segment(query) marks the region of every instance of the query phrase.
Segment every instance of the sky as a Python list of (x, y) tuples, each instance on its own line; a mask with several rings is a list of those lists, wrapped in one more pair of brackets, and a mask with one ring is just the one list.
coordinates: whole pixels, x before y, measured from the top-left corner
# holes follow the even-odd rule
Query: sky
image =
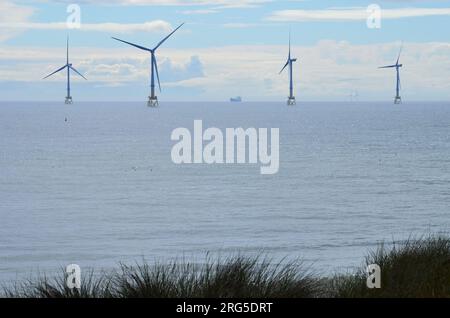
[[(402, 95), (404, 100), (420, 100), (450, 101), (450, 1), (392, 0), (353, 1), (293, 0), (286, 1), (254, 0), (78, 0), (0, 0), (0, 101), (59, 101), (65, 98), (65, 74), (61, 73), (45, 80), (42, 78), (65, 64), (66, 37), (70, 36), (70, 57), (74, 67), (88, 78), (88, 82), (73, 74), (72, 95), (76, 101), (146, 101), (149, 92), (150, 64), (149, 53), (113, 40), (113, 36), (151, 48), (181, 23), (187, 23), (158, 49), (157, 56), (162, 89), (158, 94), (160, 100), (175, 101), (224, 101), (235, 95), (249, 101), (271, 101), (284, 100), (288, 94), (288, 72), (278, 74), (287, 60), (289, 35), (291, 31), (292, 53), (298, 60), (294, 65), (295, 94), (298, 100), (313, 101), (344, 101), (357, 94), (360, 100), (391, 100), (395, 94), (395, 69), (377, 69), (385, 65), (395, 64), (402, 44), (401, 64)], [(377, 12), (367, 9), (380, 7), (380, 24), (376, 23)]]

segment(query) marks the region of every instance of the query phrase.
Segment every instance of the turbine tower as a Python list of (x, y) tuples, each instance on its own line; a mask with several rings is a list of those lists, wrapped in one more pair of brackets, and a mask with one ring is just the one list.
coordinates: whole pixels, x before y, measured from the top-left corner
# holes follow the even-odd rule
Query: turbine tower
[(67, 68), (67, 95), (65, 99), (65, 104), (73, 104), (72, 95), (71, 97), (70, 77), (70, 70), (72, 70), (73, 71), (84, 79), (87, 80), (82, 74), (75, 69), (69, 61), (69, 37), (67, 37), (67, 50), (66, 61), (66, 65), (65, 65), (49, 75), (44, 78), (45, 79), (46, 79), (59, 72)]
[(400, 49), (400, 50), (397, 61), (395, 65), (391, 65), (380, 67), (379, 66), (380, 69), (389, 68), (396, 68), (397, 79), (396, 84), (396, 95), (394, 100), (394, 104), (401, 104), (402, 102), (402, 100), (400, 94), (401, 85), (400, 76), (400, 69), (403, 65), (404, 64), (399, 64), (400, 58), (402, 51), (403, 45)]
[(289, 79), (290, 83), (289, 90), (289, 95), (287, 103), (288, 106), (291, 106), (296, 105), (296, 101), (295, 97), (293, 93), (293, 63), (297, 61), (297, 59), (295, 58), (291, 58), (291, 34), (289, 34), (289, 49), (288, 58), (286, 63), (282, 69), (279, 74), (281, 74), (288, 65), (289, 67)]
[(151, 95), (149, 96), (148, 105), (150, 107), (158, 107), (158, 99), (155, 93), (155, 73), (157, 78), (160, 92), (161, 92), (161, 88), (156, 57), (155, 53), (158, 48), (170, 37), (180, 28), (185, 24), (183, 23), (179, 26), (167, 36), (163, 39), (152, 49), (148, 48), (129, 42), (113, 37), (113, 39), (124, 43), (145, 51), (150, 52), (151, 56)]

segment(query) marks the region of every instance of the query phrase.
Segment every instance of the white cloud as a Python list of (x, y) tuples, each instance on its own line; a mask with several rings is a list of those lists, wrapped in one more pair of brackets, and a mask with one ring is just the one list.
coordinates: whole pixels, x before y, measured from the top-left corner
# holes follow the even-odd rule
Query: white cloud
[[(159, 6), (216, 6), (223, 9), (232, 8), (251, 8), (266, 3), (274, 1), (272, 0), (81, 0), (80, 3), (88, 3), (106, 5), (133, 5), (152, 6), (150, 5)], [(73, 3), (73, 0), (48, 0), (45, 2), (66, 3)]]
[(203, 14), (211, 14), (216, 13), (219, 11), (215, 9), (200, 9), (198, 10), (187, 10), (181, 11), (181, 13), (186, 15)]
[(195, 78), (199, 78), (204, 77), (204, 66), (201, 60), (198, 56), (191, 56), (189, 61), (182, 63), (173, 62), (169, 57), (161, 61), (159, 68), (159, 72), (166, 75), (162, 76), (161, 80), (172, 82), (178, 82)]
[[(172, 30), (171, 24), (162, 20), (157, 20), (135, 24), (109, 23), (97, 23), (93, 24), (87, 23), (82, 23), (81, 26), (80, 31), (114, 32), (118, 33), (139, 32), (139, 31), (146, 32), (168, 32)], [(14, 23), (0, 23), (0, 28), (8, 28), (11, 30), (27, 30), (31, 29), (36, 30), (67, 30), (68, 28), (67, 24), (63, 22), (53, 23), (18, 22)]]
[(23, 23), (27, 21), (31, 17), (34, 12), (34, 9), (30, 7), (17, 5), (9, 1), (2, 1), (0, 4), (0, 42), (16, 36), (20, 31), (11, 27), (12, 24)]
[[(342, 9), (334, 8), (322, 10), (282, 10), (273, 12), (268, 18), (268, 20), (282, 22), (293, 22), (316, 21), (349, 21), (366, 20), (368, 16), (367, 8), (360, 7), (362, 8), (352, 8)], [(433, 16), (446, 16), (450, 15), (450, 8), (401, 8), (397, 9), (382, 9), (381, 14), (381, 19), (394, 19), (418, 17)]]
[[(49, 22), (45, 23), (41, 22), (31, 22), (30, 20), (35, 10), (34, 8), (27, 6), (19, 6), (10, 1), (5, 1), (0, 3), (0, 42), (13, 38), (25, 31), (30, 30), (67, 30), (68, 26), (66, 22)], [(173, 29), (170, 23), (163, 20), (155, 20), (141, 23), (81, 23), (80, 31), (118, 33), (141, 32), (169, 32)]]

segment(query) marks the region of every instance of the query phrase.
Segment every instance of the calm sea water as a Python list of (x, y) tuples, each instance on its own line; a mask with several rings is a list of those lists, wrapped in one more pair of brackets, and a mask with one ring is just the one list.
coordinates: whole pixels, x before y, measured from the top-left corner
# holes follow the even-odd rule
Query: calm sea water
[[(398, 106), (386, 103), (306, 103), (290, 109), (282, 103), (163, 103), (159, 109), (149, 109), (142, 103), (80, 103), (70, 106), (57, 103), (30, 103), (0, 103), (0, 281), (13, 280), (39, 271), (52, 273), (61, 266), (71, 263), (98, 269), (109, 269), (121, 262), (134, 262), (142, 259), (164, 261), (176, 258), (203, 260), (207, 251), (222, 255), (266, 253), (274, 258), (301, 258), (321, 272), (329, 273), (360, 265), (364, 255), (382, 241), (402, 240), (410, 236), (450, 231), (450, 103), (408, 103)], [(280, 171), (276, 176), (260, 175), (258, 165), (176, 165), (172, 163), (170, 133), (177, 127), (193, 128), (194, 119), (202, 119), (205, 127), (280, 128)]]

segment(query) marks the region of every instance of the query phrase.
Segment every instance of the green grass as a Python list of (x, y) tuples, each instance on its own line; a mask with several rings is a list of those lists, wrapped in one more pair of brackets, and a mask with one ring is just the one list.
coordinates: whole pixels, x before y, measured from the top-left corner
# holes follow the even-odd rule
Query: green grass
[[(368, 255), (361, 268), (352, 273), (330, 277), (320, 277), (304, 267), (301, 262), (281, 263), (274, 264), (268, 258), (235, 256), (224, 260), (208, 260), (202, 264), (183, 262), (174, 262), (170, 264), (149, 264), (145, 262), (131, 266), (122, 264), (116, 272), (95, 274), (94, 272), (83, 273), (81, 290), (70, 290), (66, 287), (64, 270), (58, 277), (49, 278), (42, 276), (36, 279), (30, 279), (4, 288), (2, 296), (18, 298), (178, 298), (315, 298), (324, 297), (347, 298), (371, 298), (375, 297), (398, 298), (450, 297), (450, 237), (427, 237), (396, 244), (391, 248), (387, 248), (383, 245)], [(381, 268), (381, 289), (368, 289), (366, 285), (367, 276), (365, 271), (368, 264), (378, 264)]]

